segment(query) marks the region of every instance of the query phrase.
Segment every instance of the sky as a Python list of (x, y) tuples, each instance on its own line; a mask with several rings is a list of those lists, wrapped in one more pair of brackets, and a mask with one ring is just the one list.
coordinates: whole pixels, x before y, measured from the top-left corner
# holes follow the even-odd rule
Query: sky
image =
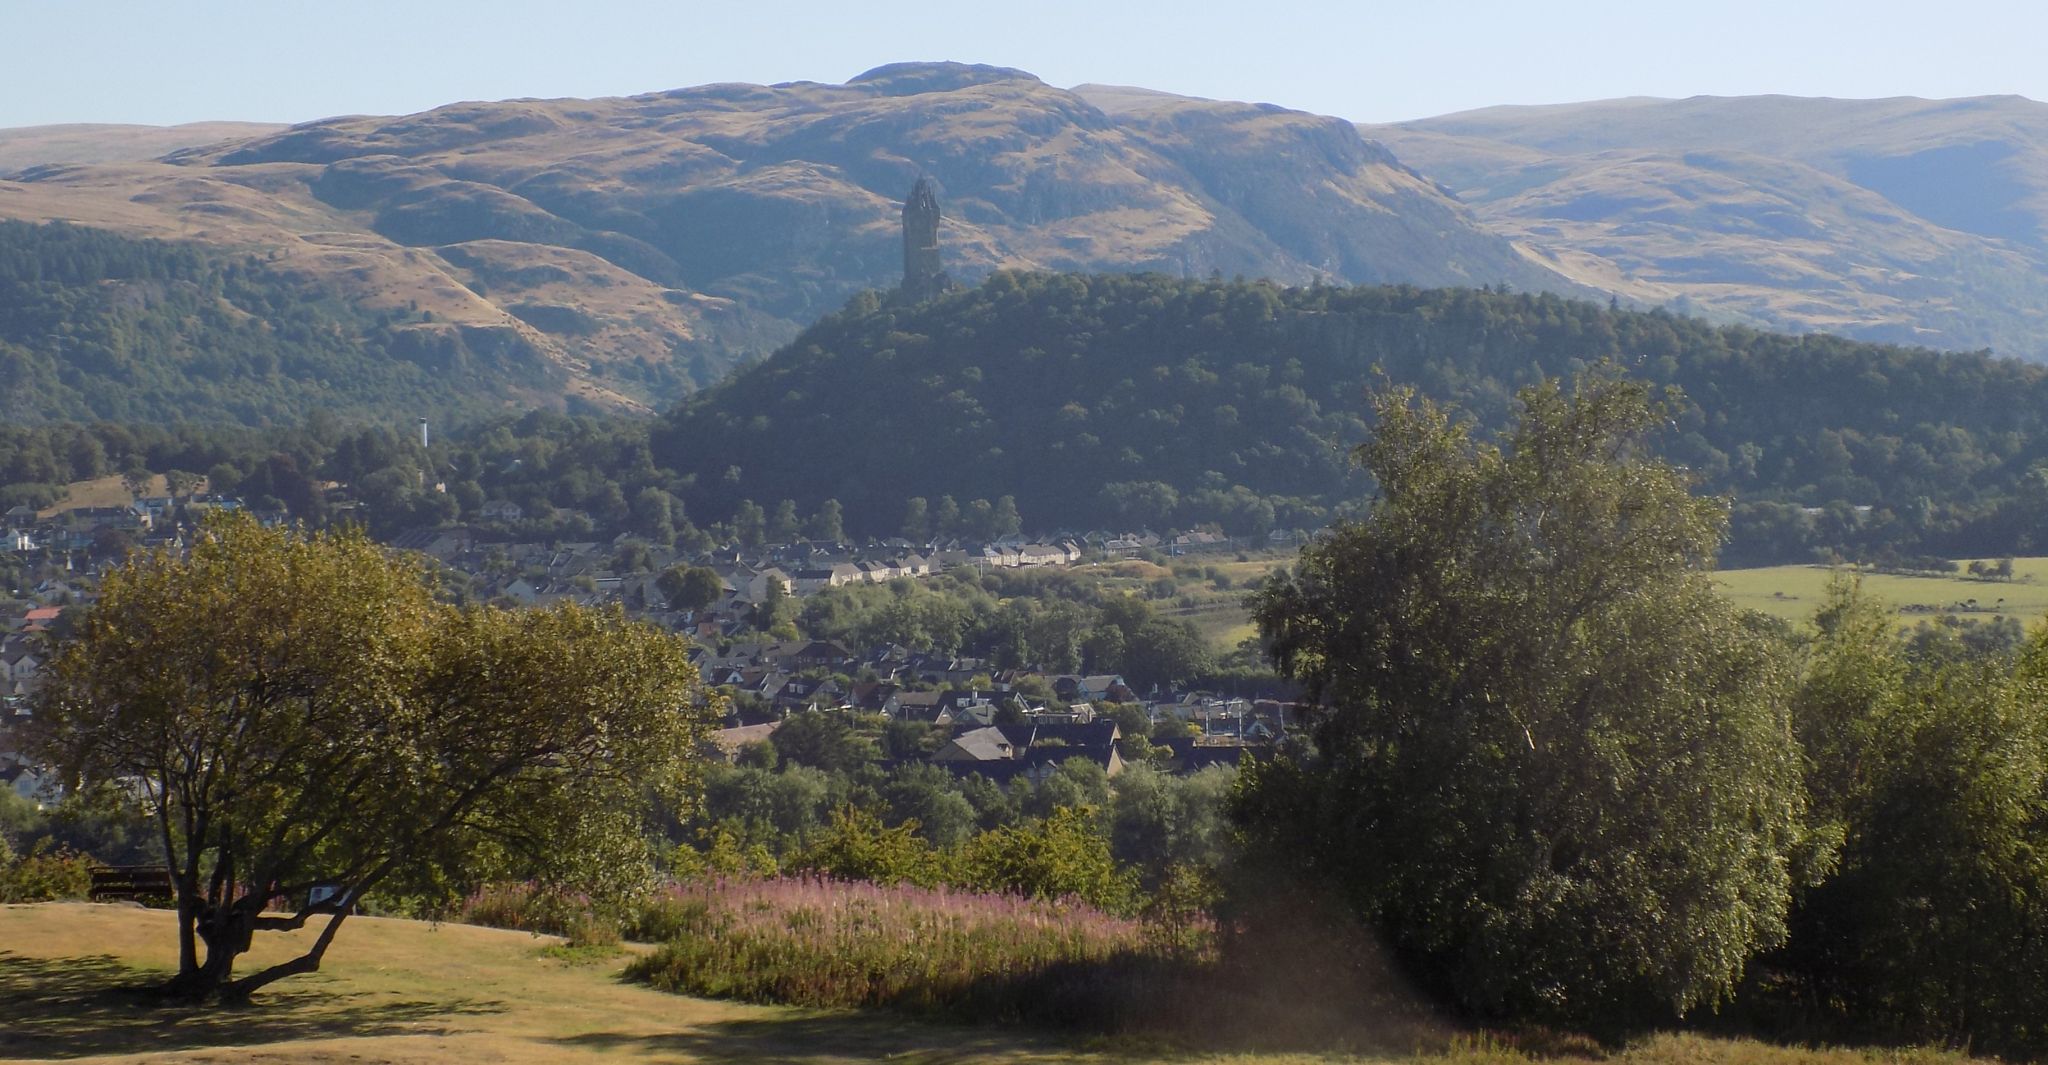
[(903, 60), (952, 60), (1020, 67), (1060, 87), (1089, 82), (1135, 85), (1190, 95), (1271, 103), (1373, 123), (1418, 118), (1496, 104), (1554, 103), (1627, 96), (1783, 94), (1846, 97), (2017, 94), (2048, 101), (2048, 65), (2039, 54), (2048, 33), (2048, 4), (1914, 0), (1691, 0), (1540, 0), (1245, 2), (1123, 0), (894, 4), (729, 0), (718, 3), (609, 0), (326, 0), (0, 0), (0, 127), (80, 122), (167, 124), (207, 120), (297, 122), (343, 114), (405, 114), (460, 100), (633, 94), (714, 82), (842, 81), (873, 66)]

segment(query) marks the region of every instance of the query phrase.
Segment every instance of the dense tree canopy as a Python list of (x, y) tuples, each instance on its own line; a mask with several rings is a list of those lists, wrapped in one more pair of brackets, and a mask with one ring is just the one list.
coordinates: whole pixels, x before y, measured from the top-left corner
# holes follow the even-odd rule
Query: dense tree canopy
[[(686, 802), (696, 741), (712, 715), (678, 639), (609, 614), (568, 607), (542, 612), (458, 610), (435, 603), (415, 566), (390, 557), (356, 531), (307, 536), (228, 517), (211, 523), (186, 557), (146, 554), (110, 575), (77, 637), (60, 646), (36, 700), (36, 751), (81, 783), (130, 782), (156, 822), (176, 890), (180, 936), (179, 993), (243, 995), (277, 978), (314, 969), (356, 900), (376, 887), (505, 872), (621, 876), (633, 868), (640, 813), (650, 792)], [(319, 916), (327, 922), (305, 956), (235, 979), (231, 969), (256, 932), (300, 928)]]
[(1668, 417), (1640, 385), (1596, 374), (1571, 394), (1549, 382), (1522, 391), (1519, 414), (1500, 447), (1477, 442), (1440, 407), (1400, 388), (1378, 398), (1376, 433), (1360, 454), (1380, 489), (1365, 515), (1304, 550), (1297, 574), (1262, 590), (1256, 612), (1262, 635), (1283, 670), (1303, 681), (1319, 707), (1312, 756), (1259, 772), (1240, 812), (1271, 860), (1330, 874), (1424, 983), (1478, 1013), (1599, 1025), (1641, 1022), (1728, 996), (1753, 952), (1780, 943), (1804, 841), (1804, 797), (1784, 703), (1787, 672), (1770, 646), (1716, 592), (1707, 573), (1722, 525), (1719, 502), (1690, 496), (1683, 474), (1644, 455), (1643, 434)]

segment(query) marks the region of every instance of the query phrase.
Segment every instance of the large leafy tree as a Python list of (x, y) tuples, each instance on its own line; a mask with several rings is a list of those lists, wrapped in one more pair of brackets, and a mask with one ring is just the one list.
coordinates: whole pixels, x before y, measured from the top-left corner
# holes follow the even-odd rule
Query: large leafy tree
[(1594, 1026), (1634, 1024), (1728, 995), (1753, 952), (1780, 942), (1805, 839), (1804, 794), (1785, 704), (1785, 668), (1712, 586), (1708, 571), (1724, 518), (1719, 501), (1691, 496), (1683, 472), (1644, 457), (1643, 439), (1665, 416), (1643, 386), (1599, 373), (1569, 392), (1553, 381), (1522, 391), (1516, 423), (1499, 445), (1476, 440), (1444, 410), (1403, 388), (1379, 395), (1376, 433), (1358, 455), (1380, 487), (1365, 515), (1305, 550), (1293, 575), (1256, 595), (1256, 617), (1271, 653), (1319, 707), (1312, 755), (1255, 773), (1237, 811), (1272, 856), (1332, 877), (1423, 983), (1477, 1013)]
[[(118, 782), (153, 813), (176, 891), (181, 963), (170, 989), (188, 997), (241, 997), (281, 977), (314, 970), (357, 899), (383, 884), (466, 880), (509, 865), (561, 874), (616, 874), (630, 867), (649, 790), (676, 800), (687, 799), (696, 740), (712, 716), (679, 640), (610, 612), (458, 610), (434, 602), (418, 566), (388, 554), (354, 530), (307, 536), (230, 517), (210, 523), (187, 555), (141, 555), (110, 575), (83, 626), (54, 656), (34, 714), (40, 752), (79, 782)], [(237, 978), (233, 966), (258, 932), (297, 929), (325, 920), (305, 955)]]
[(1799, 898), (1790, 946), (1775, 959), (1790, 980), (1784, 985), (1861, 1035), (1879, 1031), (1907, 1041), (1966, 1042), (1998, 1052), (2040, 1056), (2048, 1044), (2048, 751), (2048, 631), (2036, 633), (2009, 668), (1995, 656), (1912, 666), (1896, 633), (1897, 619), (1851, 584), (1836, 584), (1818, 615), (1811, 664), (1797, 693), (1795, 719), (1807, 752), (1809, 784), (1821, 822), (1841, 840), (1838, 868), (1827, 881)]

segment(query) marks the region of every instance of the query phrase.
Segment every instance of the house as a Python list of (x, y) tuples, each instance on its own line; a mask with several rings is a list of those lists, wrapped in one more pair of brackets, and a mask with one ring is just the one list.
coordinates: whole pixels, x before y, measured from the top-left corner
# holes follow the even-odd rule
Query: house
[(896, 709), (893, 715), (896, 719), (906, 721), (919, 721), (932, 724), (950, 724), (953, 718), (938, 705), (942, 693), (935, 691), (903, 691), (896, 695)]
[(899, 716), (901, 688), (895, 683), (877, 681), (857, 684), (853, 687), (850, 700), (853, 708), (866, 713), (875, 713), (894, 718)]
[(800, 568), (790, 575), (788, 590), (791, 594), (801, 597), (812, 595), (829, 588), (867, 581), (867, 577), (858, 566), (850, 562), (841, 562), (826, 566)]
[(26, 641), (9, 641), (0, 652), (0, 687), (11, 687), (18, 685), (25, 691), (41, 673), (43, 663), (41, 657), (29, 647)]
[(499, 522), (515, 522), (521, 520), (524, 510), (516, 503), (506, 500), (491, 500), (485, 502), (479, 509), (480, 520)]
[(714, 730), (706, 739), (706, 752), (730, 764), (736, 763), (742, 750), (751, 744), (769, 742), (774, 731), (780, 727), (781, 721), (772, 721), (766, 723)]
[(966, 731), (956, 735), (930, 757), (930, 761), (941, 763), (950, 762), (981, 762), (1016, 759), (1023, 751), (1001, 727), (987, 726)]
[(1116, 703), (1137, 702), (1138, 698), (1121, 676), (1112, 675), (1062, 675), (1052, 678), (1052, 685), (1055, 695), (1063, 702)]

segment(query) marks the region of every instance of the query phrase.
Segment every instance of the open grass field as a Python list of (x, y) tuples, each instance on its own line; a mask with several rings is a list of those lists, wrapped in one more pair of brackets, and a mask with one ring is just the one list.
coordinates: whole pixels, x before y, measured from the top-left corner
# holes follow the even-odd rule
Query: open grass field
[[(354, 918), (336, 941), (322, 973), (280, 982), (244, 1009), (199, 1011), (158, 1007), (133, 989), (160, 977), (175, 961), (171, 914), (122, 906), (56, 903), (0, 907), (0, 1061), (268, 1063), (374, 1062), (389, 1065), (613, 1061), (690, 1063), (751, 1062), (815, 1065), (856, 1061), (1025, 1063), (1068, 1062), (1275, 1065), (1365, 1061), (1425, 1065), (1533, 1065), (1537, 1060), (1634, 1065), (1965, 1065), (1973, 1059), (1941, 1052), (1815, 1050), (1693, 1035), (1663, 1035), (1608, 1052), (1569, 1038), (1551, 1038), (1535, 1053), (1482, 1036), (1454, 1037), (1443, 1046), (1361, 1054), (1221, 1054), (1149, 1044), (1062, 1039), (1014, 1029), (957, 1027), (909, 1022), (889, 1015), (750, 1006), (666, 994), (619, 980), (627, 954), (579, 962), (547, 949), (556, 941), (519, 932), (394, 920)], [(281, 957), (290, 945), (260, 936), (256, 962)]]
[[(52, 507), (40, 512), (41, 517), (50, 517), (59, 513), (89, 507), (126, 506), (134, 500), (120, 475), (116, 474), (87, 481), (74, 482), (67, 485), (65, 497)], [(143, 495), (158, 496), (167, 494), (165, 476), (155, 473), (152, 477)]]
[[(1864, 589), (1892, 606), (1906, 623), (1927, 619), (1942, 611), (1983, 620), (2007, 615), (2029, 626), (2048, 615), (2048, 557), (2016, 558), (2011, 581), (1985, 581), (1962, 577), (1908, 576), (1865, 572), (1861, 577)], [(1822, 602), (1828, 582), (1837, 572), (1850, 573), (1815, 564), (1720, 571), (1716, 577), (1736, 604), (1795, 622), (1807, 620)]]

